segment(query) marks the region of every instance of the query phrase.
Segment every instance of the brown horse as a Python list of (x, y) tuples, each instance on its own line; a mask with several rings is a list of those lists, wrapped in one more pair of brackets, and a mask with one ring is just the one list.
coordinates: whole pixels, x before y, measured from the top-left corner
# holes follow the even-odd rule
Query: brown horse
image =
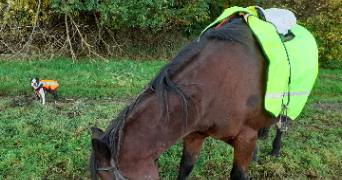
[(259, 128), (276, 124), (277, 119), (269, 114), (264, 107), (264, 99), (266, 88), (266, 69), (268, 65), (256, 39), (242, 17), (236, 16), (218, 28), (211, 28), (204, 33), (198, 42), (191, 43), (180, 51), (178, 55), (168, 64), (161, 69), (159, 73), (145, 88), (131, 104), (127, 106), (109, 126), (105, 132), (97, 128), (92, 128), (93, 137), (92, 142), (93, 151), (90, 160), (91, 179), (97, 179), (97, 175), (102, 179), (158, 179), (157, 163), (159, 156), (178, 141), (183, 139), (183, 153), (180, 165), (178, 179), (189, 179), (191, 172), (200, 153), (204, 140), (209, 136), (225, 142), (234, 147), (234, 158), (233, 167), (230, 174), (230, 179), (249, 179), (248, 170), (256, 143)]

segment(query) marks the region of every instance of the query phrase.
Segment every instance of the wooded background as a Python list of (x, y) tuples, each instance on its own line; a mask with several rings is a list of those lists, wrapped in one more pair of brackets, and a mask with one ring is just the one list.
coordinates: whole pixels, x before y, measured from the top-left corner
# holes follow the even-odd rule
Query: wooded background
[(127, 58), (135, 60), (170, 60), (182, 46), (194, 37), (198, 36), (200, 32), (227, 8), (234, 6), (244, 6), (257, 5), (266, 8), (283, 8), (293, 11), (298, 19), (298, 23), (308, 29), (315, 36), (319, 49), (319, 56), (320, 66), (324, 68), (342, 68), (342, 17), (342, 0), (214, 0), (129, 0), (125, 1), (119, 0), (0, 0), (0, 59), (50, 59), (62, 56), (71, 57), (73, 61), (83, 59), (90, 59), (94, 61), (101, 59), (106, 61), (110, 58)]

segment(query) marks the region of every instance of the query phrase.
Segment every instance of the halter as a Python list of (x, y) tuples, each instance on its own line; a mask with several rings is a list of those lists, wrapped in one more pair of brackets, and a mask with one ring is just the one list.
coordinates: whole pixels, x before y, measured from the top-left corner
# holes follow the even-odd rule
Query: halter
[(118, 170), (116, 166), (115, 168), (114, 161), (112, 158), (111, 163), (111, 167), (101, 168), (97, 168), (96, 172), (97, 170), (97, 172), (106, 171), (110, 171), (115, 172), (113, 171)]
[(118, 180), (122, 179), (123, 180), (129, 180), (125, 178), (121, 175), (121, 172), (120, 174), (117, 167), (116, 167), (113, 159), (111, 159), (110, 164), (111, 162), (111, 167), (101, 168), (96, 168), (97, 173), (98, 172), (102, 172), (101, 171), (103, 172), (112, 171), (116, 179)]

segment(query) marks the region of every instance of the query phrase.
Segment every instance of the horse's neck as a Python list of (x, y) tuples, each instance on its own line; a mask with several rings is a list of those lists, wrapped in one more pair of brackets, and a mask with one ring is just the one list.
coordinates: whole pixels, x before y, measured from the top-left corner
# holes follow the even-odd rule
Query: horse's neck
[[(169, 108), (170, 116), (168, 119), (166, 116), (166, 112), (161, 115), (161, 110), (159, 102), (157, 98), (154, 96), (140, 103), (136, 108), (129, 116), (126, 120), (124, 130), (124, 134), (122, 146), (119, 154), (126, 153), (130, 154), (134, 154), (137, 156), (159, 156), (160, 154), (186, 135), (186, 131), (183, 126), (184, 125), (182, 113), (175, 113), (175, 111), (182, 111), (180, 103), (177, 105), (173, 105), (175, 102), (180, 100), (177, 98), (172, 98), (176, 100), (170, 99), (169, 104)], [(137, 148), (139, 150), (137, 153)]]

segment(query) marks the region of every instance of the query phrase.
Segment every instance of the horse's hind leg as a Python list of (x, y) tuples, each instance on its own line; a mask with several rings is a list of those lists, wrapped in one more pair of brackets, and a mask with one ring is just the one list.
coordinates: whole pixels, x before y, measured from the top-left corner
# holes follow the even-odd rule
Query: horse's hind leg
[(232, 142), (228, 142), (234, 147), (234, 158), (233, 169), (232, 169), (230, 174), (231, 180), (248, 180), (249, 178), (248, 174), (248, 170), (253, 154), (254, 149), (256, 145), (257, 135), (257, 131), (256, 131), (252, 129), (247, 129), (249, 130), (242, 131)]
[(272, 145), (273, 147), (272, 152), (269, 154), (276, 157), (280, 157), (280, 156), (279, 152), (281, 147), (281, 139), (282, 133), (278, 127), (277, 128), (276, 136), (275, 138)]
[[(265, 140), (268, 136), (268, 132), (269, 134), (270, 127), (265, 127), (261, 128), (258, 132), (258, 139), (260, 139)], [(258, 147), (256, 144), (253, 154), (252, 161), (257, 162), (257, 157)]]
[(204, 141), (207, 136), (203, 134), (197, 133), (199, 132), (193, 132), (183, 138), (183, 153), (180, 165), (178, 180), (185, 180), (190, 178), (190, 175), (195, 165), (197, 159), (199, 155), (202, 148), (203, 144)]

